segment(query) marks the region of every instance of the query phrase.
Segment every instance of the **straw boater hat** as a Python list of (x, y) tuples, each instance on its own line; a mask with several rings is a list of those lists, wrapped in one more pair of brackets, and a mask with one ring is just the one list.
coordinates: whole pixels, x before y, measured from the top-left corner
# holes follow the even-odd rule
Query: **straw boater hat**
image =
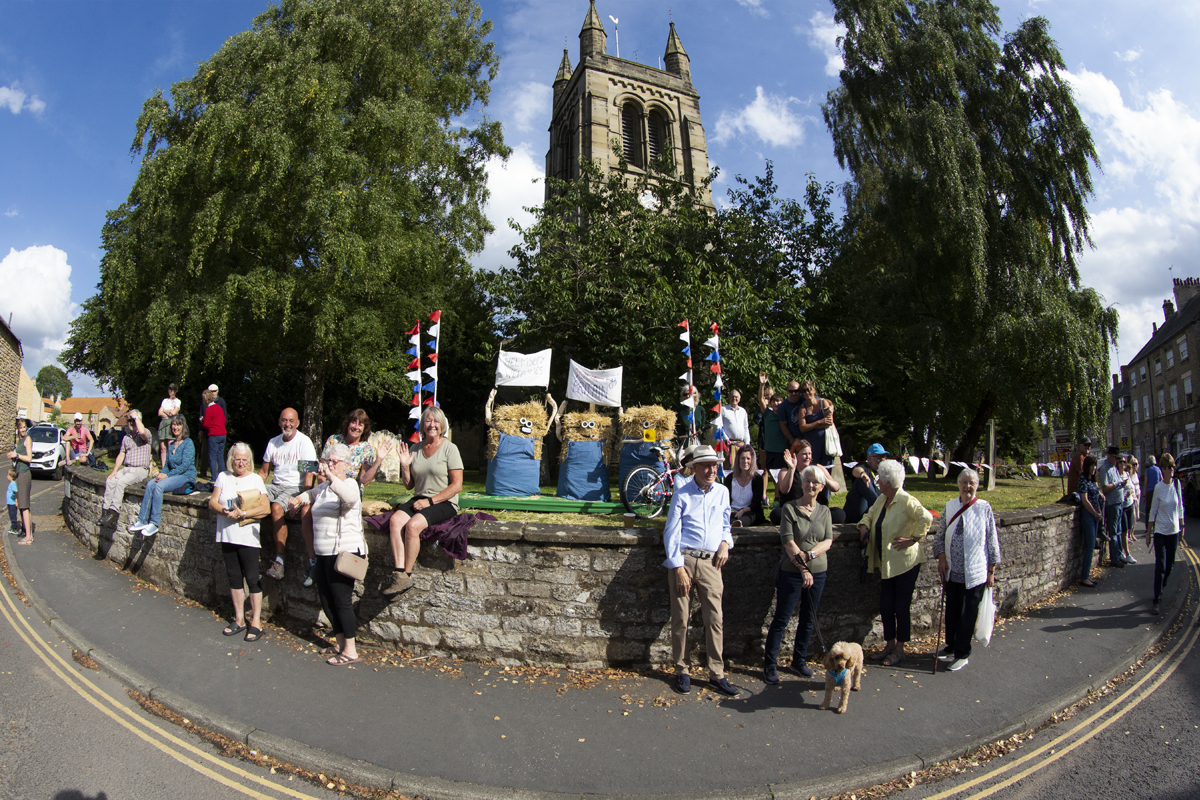
[(724, 459), (710, 446), (699, 446), (694, 450), (691, 462), (692, 466), (705, 463), (721, 463)]

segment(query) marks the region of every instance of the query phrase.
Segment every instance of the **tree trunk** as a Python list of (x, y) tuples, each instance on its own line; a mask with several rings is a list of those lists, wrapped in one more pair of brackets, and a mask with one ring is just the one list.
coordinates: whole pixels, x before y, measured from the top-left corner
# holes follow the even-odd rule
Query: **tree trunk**
[(996, 395), (991, 391), (987, 391), (981, 400), (973, 419), (951, 455), (953, 460), (963, 462), (970, 462), (974, 450), (980, 441), (988, 425), (988, 420), (993, 417), (996, 403)]
[(324, 386), (325, 380), (325, 361), (319, 356), (312, 356), (307, 363), (304, 376), (304, 402), (301, 429), (311, 439), (319, 454), (323, 443), (322, 431)]

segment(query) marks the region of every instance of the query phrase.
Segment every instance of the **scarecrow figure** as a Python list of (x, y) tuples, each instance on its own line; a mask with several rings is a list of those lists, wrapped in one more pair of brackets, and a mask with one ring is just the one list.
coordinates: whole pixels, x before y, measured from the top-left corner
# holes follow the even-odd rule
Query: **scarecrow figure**
[(593, 411), (564, 413), (567, 400), (558, 409), (559, 415), (556, 432), (561, 443), (557, 496), (571, 500), (610, 502), (609, 465), (614, 459), (615, 448), (613, 418)]
[(657, 446), (670, 453), (677, 414), (660, 406), (641, 406), (619, 411), (621, 440), (619, 471), (619, 486), (623, 486), (627, 474), (638, 466), (646, 465), (661, 469), (661, 462), (652, 449)]
[(558, 411), (552, 396), (546, 393), (545, 406), (533, 401), (520, 404), (504, 405), (493, 409), (496, 392), (494, 388), (490, 393), (485, 409), (485, 421), (488, 427), (486, 494), (496, 496), (523, 497), (540, 494), (540, 473), (543, 438), (557, 419)]

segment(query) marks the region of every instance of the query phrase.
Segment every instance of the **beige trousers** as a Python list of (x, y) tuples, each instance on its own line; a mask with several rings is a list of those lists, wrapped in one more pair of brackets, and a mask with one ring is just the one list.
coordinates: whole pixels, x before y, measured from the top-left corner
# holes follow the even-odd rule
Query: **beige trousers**
[[(707, 664), (711, 679), (724, 677), (723, 648), (723, 621), (722, 608), (723, 582), (721, 571), (714, 567), (711, 559), (699, 559), (684, 554), (684, 568), (691, 579), (701, 605), (705, 635)], [(678, 673), (687, 673), (689, 669), (687, 658), (687, 628), (690, 606), (690, 596), (679, 596), (677, 592), (675, 570), (668, 570), (668, 577), (671, 611), (672, 658)]]
[(104, 510), (119, 510), (125, 490), (128, 486), (141, 481), (145, 481), (148, 476), (148, 469), (144, 467), (124, 467), (109, 476), (105, 483), (105, 488), (102, 506)]

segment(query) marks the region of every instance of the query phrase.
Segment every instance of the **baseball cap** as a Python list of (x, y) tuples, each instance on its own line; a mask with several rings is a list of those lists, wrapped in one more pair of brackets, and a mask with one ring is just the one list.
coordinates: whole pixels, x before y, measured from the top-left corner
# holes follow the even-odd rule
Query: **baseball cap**
[(1092, 446), (1092, 441), (1089, 437), (1085, 436), (1079, 440), (1079, 444), (1087, 446)]
[(208, 391), (218, 392), (218, 386), (214, 383), (215, 384), (210, 384), (207, 388)]
[(73, 420), (76, 421), (80, 421), (84, 420), (82, 414), (78, 412), (74, 414)]
[(873, 443), (868, 449), (867, 454), (870, 455), (891, 455), (880, 443)]

